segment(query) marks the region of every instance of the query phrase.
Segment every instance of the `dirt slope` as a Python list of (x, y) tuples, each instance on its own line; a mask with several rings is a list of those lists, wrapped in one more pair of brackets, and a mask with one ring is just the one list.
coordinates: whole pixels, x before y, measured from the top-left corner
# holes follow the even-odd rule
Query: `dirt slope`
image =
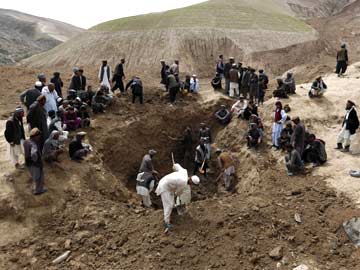
[[(290, 178), (286, 176), (283, 163), (283, 154), (269, 150), (266, 146), (258, 151), (247, 151), (243, 137), (247, 124), (236, 119), (225, 129), (213, 122), (212, 114), (219, 103), (230, 103), (224, 98), (213, 100), (206, 96), (207, 104), (201, 103), (203, 99), (189, 96), (181, 98), (175, 108), (169, 107), (162, 91), (156, 88), (146, 88), (145, 107), (129, 104), (129, 97), (124, 96), (104, 115), (97, 116), (89, 133), (90, 141), (96, 152), (82, 165), (68, 161), (65, 155), (58, 167), (46, 167), (46, 181), (51, 190), (44, 196), (36, 198), (29, 194), (30, 187), (26, 173), (9, 174), (13, 182), (0, 181), (1, 188), (7, 196), (2, 196), (0, 230), (4, 232), (11, 228), (14, 235), (10, 240), (5, 233), (0, 239), (0, 266), (5, 269), (193, 269), (275, 269), (278, 264), (280, 269), (287, 270), (301, 264), (306, 264), (313, 270), (327, 269), (356, 270), (360, 262), (358, 252), (344, 235), (339, 227), (344, 220), (359, 213), (349, 199), (327, 186), (330, 171), (336, 166), (336, 157), (329, 149), (329, 164), (311, 174)], [(187, 124), (196, 129), (200, 121), (207, 121), (213, 128), (215, 145), (228, 149), (237, 160), (237, 192), (227, 195), (220, 183), (214, 182), (218, 172), (212, 163), (213, 173), (198, 188), (194, 188), (194, 201), (185, 217), (173, 216), (175, 228), (169, 235), (163, 235), (162, 210), (143, 210), (133, 193), (134, 179), (142, 154), (153, 146), (160, 153), (154, 161), (162, 176), (169, 171), (171, 150), (177, 153), (179, 145), (168, 141), (165, 133), (176, 137)], [(320, 133), (323, 125), (323, 114), (316, 115), (311, 123), (300, 111), (308, 101), (300, 90), (300, 96), (290, 100), (294, 113), (301, 115), (309, 126)], [(333, 115), (342, 113), (341, 95), (335, 89), (335, 78), (329, 80), (329, 97), (332, 101)], [(267, 127), (266, 136), (269, 140), (271, 121), (269, 117), (275, 103), (271, 99), (260, 111)], [(51, 265), (51, 261), (66, 250), (71, 250), (71, 258), (59, 265)], [(283, 258), (279, 261), (272, 260), (268, 253), (277, 246), (283, 247)], [(328, 111), (327, 102), (318, 105), (320, 111)], [(293, 216), (297, 213), (301, 215), (302, 223), (296, 223)], [(326, 118), (329, 126), (340, 119)], [(29, 81), (35, 72), (29, 70)], [(346, 84), (348, 79), (343, 79), (339, 84)], [(158, 205), (159, 199), (153, 198)], [(331, 143), (329, 134), (329, 148)]]
[[(350, 177), (349, 171), (359, 169), (360, 161), (360, 156), (355, 156), (347, 155), (335, 150), (337, 135), (341, 131), (341, 126), (345, 112), (345, 106), (348, 99), (353, 100), (357, 105), (360, 101), (360, 63), (357, 63), (350, 67), (346, 77), (344, 78), (339, 78), (334, 74), (326, 75), (324, 78), (329, 87), (328, 91), (323, 99), (318, 99), (311, 100), (306, 97), (312, 84), (306, 84), (298, 86), (298, 94), (287, 101), (294, 112), (290, 115), (297, 115), (301, 117), (311, 132), (313, 132), (320, 138), (327, 142), (327, 150), (330, 160), (326, 166), (314, 171), (314, 175), (324, 176), (329, 184), (340, 192), (344, 192), (359, 205), (360, 188), (360, 184), (357, 179)], [(359, 144), (359, 136), (353, 139), (353, 144)]]
[[(98, 65), (99, 59), (108, 59), (111, 65), (115, 65), (121, 57), (126, 57), (128, 61), (126, 68), (131, 72), (146, 73), (152, 75), (159, 73), (153, 68), (158, 65), (161, 58), (171, 62), (175, 58), (180, 58), (182, 64), (182, 70), (191, 73), (193, 72), (203, 76), (209, 76), (213, 74), (214, 62), (218, 54), (223, 53), (241, 58), (243, 55), (251, 52), (269, 50), (286, 47), (290, 45), (316, 39), (316, 32), (304, 22), (296, 17), (282, 5), (273, 0), (257, 1), (242, 0), (238, 1), (230, 0), (224, 1), (212, 0), (204, 3), (176, 10), (121, 19), (103, 23), (46, 53), (27, 59), (24, 63), (33, 67), (56, 67), (78, 65), (89, 66)], [(239, 18), (235, 20), (231, 18)]]
[(0, 36), (1, 40), (0, 47), (0, 64), (9, 64), (17, 62), (22, 59), (26, 58), (38, 53), (46, 51), (56, 46), (61, 43), (66, 41), (83, 31), (83, 29), (58, 21), (34, 16), (16, 11), (4, 9), (0, 9)]

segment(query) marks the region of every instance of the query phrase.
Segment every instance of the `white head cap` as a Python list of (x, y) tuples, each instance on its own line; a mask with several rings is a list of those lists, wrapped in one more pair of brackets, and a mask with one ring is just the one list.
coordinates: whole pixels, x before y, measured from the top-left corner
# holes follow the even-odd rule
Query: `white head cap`
[(36, 87), (41, 87), (42, 85), (43, 84), (39, 81), (36, 81), (35, 84)]
[(200, 182), (200, 178), (197, 176), (195, 175), (191, 177), (192, 182), (196, 185), (198, 185)]

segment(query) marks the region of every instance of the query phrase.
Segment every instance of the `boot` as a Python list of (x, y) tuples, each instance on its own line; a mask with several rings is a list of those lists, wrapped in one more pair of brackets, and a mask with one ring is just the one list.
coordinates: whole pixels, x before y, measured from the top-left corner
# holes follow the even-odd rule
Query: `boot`
[(346, 153), (350, 152), (350, 146), (346, 146), (342, 151), (341, 149), (341, 152)]
[(343, 149), (342, 143), (337, 143), (337, 147), (334, 149), (339, 150)]

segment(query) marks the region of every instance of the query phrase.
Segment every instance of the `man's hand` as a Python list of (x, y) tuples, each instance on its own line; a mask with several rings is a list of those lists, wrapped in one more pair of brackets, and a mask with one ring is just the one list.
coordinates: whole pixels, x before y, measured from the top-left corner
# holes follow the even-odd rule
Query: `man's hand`
[(151, 172), (155, 175), (156, 175), (160, 174), (155, 170), (154, 170)]

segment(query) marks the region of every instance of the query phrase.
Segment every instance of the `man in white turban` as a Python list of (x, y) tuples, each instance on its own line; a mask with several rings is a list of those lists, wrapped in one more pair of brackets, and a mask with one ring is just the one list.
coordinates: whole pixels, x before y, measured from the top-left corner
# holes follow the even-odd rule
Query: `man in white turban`
[(173, 168), (174, 172), (167, 175), (163, 177), (160, 181), (156, 190), (156, 194), (161, 197), (163, 205), (164, 211), (164, 218), (165, 226), (166, 230), (170, 229), (172, 226), (170, 222), (170, 218), (175, 202), (175, 195), (179, 197), (187, 190), (189, 185), (193, 184), (198, 185), (200, 181), (199, 177), (195, 176), (189, 177), (187, 170), (183, 168), (178, 164), (174, 164)]

